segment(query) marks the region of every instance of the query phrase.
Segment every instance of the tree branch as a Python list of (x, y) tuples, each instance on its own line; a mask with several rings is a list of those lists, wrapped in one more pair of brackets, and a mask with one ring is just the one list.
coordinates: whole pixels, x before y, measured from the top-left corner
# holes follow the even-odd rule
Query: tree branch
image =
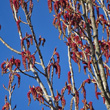
[(22, 53), (18, 51), (9, 46), (0, 36), (0, 41), (8, 48), (12, 51), (18, 54), (20, 54)]
[(25, 75), (30, 77), (36, 79), (36, 77), (32, 76), (28, 74), (27, 74), (20, 69), (18, 68), (19, 71)]
[[(74, 90), (72, 90), (75, 94), (76, 89), (75, 91), (75, 86), (74, 75), (72, 67), (71, 59), (70, 50), (70, 46), (68, 46), (68, 58), (69, 66), (71, 74), (72, 85), (72, 89)], [(74, 97), (75, 106), (75, 110), (78, 110), (77, 105), (76, 98)]]

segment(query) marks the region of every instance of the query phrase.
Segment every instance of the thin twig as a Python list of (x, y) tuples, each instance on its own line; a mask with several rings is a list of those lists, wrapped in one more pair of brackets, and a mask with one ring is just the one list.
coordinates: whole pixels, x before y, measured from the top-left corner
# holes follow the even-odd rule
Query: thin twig
[(56, 50), (56, 48), (55, 48), (51, 57), (49, 61), (47, 67), (49, 65), (53, 58), (54, 54), (54, 53)]
[[(15, 20), (16, 23), (18, 20), (18, 16), (15, 8), (13, 4), (13, 16)], [(18, 31), (20, 38), (21, 41), (22, 37), (21, 27)], [(23, 49), (25, 49), (24, 46)]]
[(0, 36), (0, 41), (8, 48), (12, 51), (18, 54), (20, 54), (22, 53), (18, 51), (9, 46)]
[(35, 65), (34, 68), (43, 75), (46, 76), (43, 72), (41, 72)]
[(37, 49), (33, 54), (34, 56), (37, 52)]
[(42, 64), (38, 62), (37, 62), (34, 63), (40, 65)]
[(20, 69), (18, 68), (20, 72), (27, 76), (31, 77), (32, 78), (36, 79), (36, 77), (32, 76), (28, 74), (27, 74)]
[(16, 104), (13, 109), (11, 110), (15, 110), (16, 108)]
[(51, 86), (53, 86), (53, 77), (54, 67), (52, 66), (51, 78)]
[(25, 22), (20, 19), (20, 21), (24, 24), (29, 24)]
[(110, 67), (104, 62), (103, 63), (110, 71)]

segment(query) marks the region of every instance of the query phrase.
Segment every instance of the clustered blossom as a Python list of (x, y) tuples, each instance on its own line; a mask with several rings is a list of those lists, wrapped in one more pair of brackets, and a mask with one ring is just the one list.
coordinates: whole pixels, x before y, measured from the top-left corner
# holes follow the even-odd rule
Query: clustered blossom
[[(30, 68), (30, 64), (32, 64), (32, 69), (34, 67), (35, 61), (35, 56), (30, 54), (32, 53), (28, 50), (26, 51), (21, 52), (22, 57), (22, 61), (25, 69), (26, 70), (28, 71)], [(27, 70), (26, 64), (26, 60), (28, 64), (28, 68)]]
[(9, 110), (9, 107), (10, 105), (8, 101), (2, 108), (2, 110)]
[(95, 94), (97, 99), (99, 99), (98, 95), (99, 96), (100, 94), (103, 99), (103, 103), (105, 104), (105, 99), (102, 95), (100, 91), (99, 93), (97, 90), (97, 85), (98, 84), (94, 83), (95, 89)]
[(84, 107), (80, 110), (85, 110), (85, 108), (92, 110), (94, 110), (92, 104), (92, 102), (89, 102), (87, 105), (86, 94), (85, 84), (88, 83), (88, 84), (93, 83), (95, 88), (95, 94), (97, 99), (99, 99), (98, 95), (99, 96), (100, 94), (103, 99), (103, 103), (105, 103), (105, 99), (102, 95), (100, 91), (99, 93), (97, 90), (97, 84), (95, 80), (90, 78), (90, 76), (88, 79), (84, 80), (81, 86), (84, 99), (81, 101), (84, 103)]
[(43, 93), (42, 89), (38, 86), (37, 87), (33, 86), (34, 87), (29, 86), (30, 89), (28, 93), (27, 92), (27, 96), (29, 101), (28, 105), (29, 105), (31, 101), (30, 95), (31, 93), (35, 102), (36, 98), (40, 103), (44, 103)]
[[(68, 0), (60, 0), (58, 1), (54, 1), (53, 4), (54, 10), (56, 15), (54, 15), (55, 17), (53, 21), (53, 25), (57, 28), (58, 28), (59, 32), (59, 39), (61, 39), (60, 37), (62, 34), (63, 32), (63, 37), (65, 37), (65, 35), (67, 27), (68, 26), (69, 33), (72, 29), (72, 26), (75, 30), (78, 26), (78, 25), (82, 19), (80, 14), (81, 13), (77, 8), (77, 13), (79, 13), (79, 14), (74, 13), (73, 15), (72, 10), (69, 4)], [(52, 0), (48, 0), (48, 5), (50, 11), (51, 9), (50, 13), (52, 10)], [(64, 19), (61, 18), (63, 17)], [(61, 22), (62, 20), (62, 24)]]
[(99, 40), (99, 45), (101, 49), (101, 50), (103, 53), (106, 59), (106, 61), (104, 62), (108, 63), (110, 55), (110, 41), (109, 39), (107, 43), (103, 38), (101, 42), (101, 40)]
[[(63, 94), (62, 96), (62, 92), (60, 95), (60, 92), (59, 94), (57, 90), (57, 95), (55, 97), (55, 101), (57, 102), (58, 106), (58, 110), (60, 110), (64, 109), (64, 108), (66, 104), (66, 99), (65, 101)], [(59, 106), (59, 102), (61, 99), (61, 102), (62, 106)]]
[[(30, 68), (30, 64), (32, 64), (32, 69), (34, 67), (35, 61), (35, 56), (30, 54), (32, 53), (29, 51), (30, 43), (32, 46), (33, 42), (33, 38), (32, 35), (30, 35), (26, 33), (25, 37), (21, 39), (21, 49), (25, 50), (21, 52), (22, 57), (22, 61), (25, 69), (26, 70), (28, 71)], [(26, 44), (27, 48), (26, 50), (24, 41), (26, 41)], [(26, 65), (26, 61), (28, 65), (28, 70), (26, 66)], [(30, 39), (30, 40), (29, 41), (29, 39)]]
[(10, 0), (11, 9), (14, 10), (15, 7), (16, 12), (18, 12), (20, 3), (20, 0)]
[(55, 68), (56, 72), (56, 75), (58, 72), (58, 78), (60, 78), (61, 69), (59, 64), (60, 58), (59, 54), (60, 53), (56, 52), (56, 48), (53, 55), (55, 56), (56, 54), (57, 58), (57, 59), (56, 63), (54, 58), (52, 58), (53, 62), (52, 62), (47, 66), (48, 78), (50, 77), (50, 71), (51, 67)]
[(68, 96), (70, 94), (72, 89), (71, 80), (71, 72), (69, 70), (68, 75), (68, 85), (66, 81), (65, 85), (66, 86), (62, 88), (61, 92), (62, 96), (67, 88), (68, 91)]
[(17, 14), (20, 7), (21, 5), (22, 8), (26, 8), (27, 10), (27, 4), (29, 1), (29, 14), (31, 14), (33, 9), (33, 0), (30, 0), (26, 2), (23, 0), (10, 0), (10, 3), (12, 11), (15, 9), (15, 10)]
[[(9, 76), (9, 81), (8, 90), (10, 88), (14, 79), (14, 76), (17, 76), (18, 80), (18, 89), (20, 85), (20, 80), (21, 78), (19, 74), (17, 73), (10, 73)], [(13, 87), (14, 90), (15, 86), (15, 84)]]
[[(105, 28), (106, 30), (107, 36), (107, 40), (109, 40), (110, 35), (110, 31), (109, 27), (110, 29), (110, 24), (108, 23), (106, 19), (104, 19), (104, 15), (100, 14), (99, 15), (99, 16), (96, 21), (96, 25), (98, 29), (98, 24), (100, 23), (103, 27), (103, 33)], [(109, 7), (109, 4), (108, 5)]]
[[(1, 64), (2, 74), (6, 74), (4, 73), (10, 72), (9, 77), (9, 84), (8, 88), (10, 88), (12, 81), (13, 83), (14, 77), (15, 76), (19, 77), (18, 78), (18, 88), (20, 85), (20, 76), (17, 72), (16, 74), (16, 70), (20, 68), (20, 65), (21, 63), (19, 59), (14, 59), (14, 57), (12, 57), (8, 62), (8, 58), (7, 61), (5, 61)], [(13, 67), (14, 66), (16, 67)], [(14, 69), (14, 70), (13, 71), (13, 69)], [(9, 70), (10, 71), (8, 71), (8, 70)], [(13, 87), (14, 87), (14, 86), (13, 85)]]
[(79, 109), (81, 110), (90, 109), (90, 110), (94, 110), (93, 105), (92, 107), (92, 102), (87, 103), (86, 99), (82, 100), (82, 101), (84, 105), (84, 108)]
[[(3, 74), (10, 72), (9, 75), (9, 77), (8, 88), (5, 87), (5, 85), (3, 85), (4, 89), (7, 89), (5, 90), (9, 91), (9, 96), (10, 94), (9, 98), (13, 92), (14, 88), (15, 90), (16, 82), (13, 86), (12, 84), (14, 80), (15, 75), (18, 79), (18, 89), (20, 86), (20, 81), (21, 77), (17, 72), (16, 74), (16, 70), (20, 68), (20, 65), (21, 63), (19, 59), (15, 59), (13, 56), (9, 61), (8, 58), (6, 62), (5, 60), (1, 65), (2, 73)], [(7, 95), (5, 98), (5, 104), (2, 108), (2, 110), (9, 110), (10, 103), (7, 101)]]
[(87, 102), (86, 97), (86, 92), (85, 85), (86, 83), (90, 84), (92, 81), (94, 84), (95, 81), (90, 79), (90, 76), (88, 79), (84, 80), (81, 86), (84, 99), (82, 101), (84, 105), (82, 109), (80, 110), (91, 109), (89, 110), (94, 110), (93, 105), (92, 107), (92, 103), (91, 100), (88, 104)]
[(14, 57), (12, 57), (8, 62), (8, 58), (7, 61), (5, 61), (1, 64), (2, 74), (7, 73), (7, 71), (8, 69), (11, 73), (12, 71), (12, 67), (15, 65), (14, 71), (16, 71), (16, 69), (20, 68), (21, 61), (18, 59), (14, 59)]
[[(60, 98), (61, 100), (62, 107), (58, 106), (59, 108), (59, 110), (61, 110), (65, 107), (66, 103), (66, 100), (64, 98), (64, 94), (67, 88), (68, 92), (68, 96), (70, 94), (72, 90), (71, 79), (71, 72), (69, 70), (68, 75), (68, 85), (66, 81), (65, 85), (66, 86), (61, 89), (61, 95), (60, 92), (59, 94), (57, 90), (57, 96), (56, 94), (55, 99), (59, 105)], [(79, 103), (79, 93), (76, 89), (75, 97), (77, 101), (77, 107)]]
[[(91, 70), (92, 57), (91, 59), (90, 55), (91, 54), (89, 45), (87, 43), (83, 45), (82, 41), (81, 41), (79, 36), (75, 36), (74, 34), (70, 34), (72, 35), (66, 40), (69, 41), (65, 43), (67, 44), (65, 45), (70, 46), (71, 50), (71, 57), (74, 61), (74, 62), (78, 64), (79, 70), (80, 73), (81, 68), (80, 64), (81, 60), (83, 64), (85, 64), (83, 68), (84, 68), (84, 72), (86, 75), (86, 69), (87, 67), (90, 72)], [(82, 49), (86, 52), (84, 54), (81, 50), (80, 52), (78, 48)]]
[[(30, 46), (30, 43), (32, 46), (33, 42), (33, 38), (32, 35), (30, 35), (26, 33), (25, 37), (21, 39), (21, 49), (23, 49), (24, 43), (24, 39), (26, 41), (27, 49), (28, 50)], [(29, 41), (29, 39), (30, 39), (30, 40)]]
[[(26, 9), (26, 10), (28, 13), (28, 14), (30, 18), (33, 10), (33, 0), (27, 0), (29, 1), (21, 0), (10, 0), (10, 5), (12, 10), (14, 14), (16, 13), (17, 14), (19, 10), (20, 6), (21, 6), (23, 10)], [(20, 25), (21, 21), (20, 17), (16, 19), (17, 29), (18, 27), (18, 32), (20, 32)], [(28, 2), (29, 4), (29, 10), (27, 10)]]

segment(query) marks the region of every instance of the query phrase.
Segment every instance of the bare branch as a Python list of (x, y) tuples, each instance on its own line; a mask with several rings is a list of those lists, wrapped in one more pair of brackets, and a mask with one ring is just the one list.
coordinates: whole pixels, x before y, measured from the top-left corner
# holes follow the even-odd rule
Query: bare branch
[(32, 78), (36, 79), (36, 77), (32, 76), (28, 74), (27, 74), (20, 69), (18, 68), (20, 72), (27, 76), (31, 77)]
[(35, 65), (34, 68), (43, 75), (46, 76), (43, 72), (41, 72)]
[(22, 53), (18, 51), (9, 46), (0, 36), (0, 41), (8, 48), (12, 51), (18, 54), (20, 54)]
[[(71, 60), (70, 50), (70, 46), (68, 46), (68, 58), (69, 66), (71, 74), (72, 86), (72, 87), (74, 94), (76, 90), (75, 91), (75, 86), (74, 75), (72, 67)], [(75, 106), (75, 110), (78, 110), (77, 106), (76, 102), (77, 104), (76, 99), (77, 98), (74, 98)]]

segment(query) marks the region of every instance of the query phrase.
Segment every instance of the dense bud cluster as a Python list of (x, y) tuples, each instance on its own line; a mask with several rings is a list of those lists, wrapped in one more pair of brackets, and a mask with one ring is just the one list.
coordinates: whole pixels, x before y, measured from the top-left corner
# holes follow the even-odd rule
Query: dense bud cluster
[(60, 78), (61, 69), (59, 64), (60, 58), (59, 54), (60, 53), (56, 52), (56, 48), (53, 54), (54, 57), (56, 55), (57, 56), (57, 60), (56, 63), (54, 58), (53, 56), (52, 58), (53, 62), (52, 62), (47, 66), (48, 78), (50, 77), (50, 71), (51, 67), (55, 68), (56, 72), (56, 75), (58, 72), (58, 78)]
[(29, 101), (28, 105), (29, 105), (31, 101), (30, 95), (31, 93), (35, 101), (37, 99), (40, 103), (44, 103), (43, 93), (42, 89), (38, 86), (37, 87), (33, 86), (34, 87), (29, 86), (30, 89), (28, 93), (27, 94), (28, 99)]
[[(30, 69), (30, 65), (31, 63), (33, 68), (34, 67), (35, 61), (35, 56), (33, 55), (31, 55), (30, 51), (26, 50), (28, 51), (24, 51), (20, 54), (22, 55), (22, 60), (25, 70), (28, 70)], [(27, 61), (28, 67), (28, 69), (27, 69), (26, 65), (26, 61)]]
[(1, 64), (2, 74), (7, 73), (7, 71), (8, 69), (11, 73), (12, 71), (12, 67), (15, 65), (14, 71), (16, 71), (16, 68), (17, 70), (20, 66), (21, 62), (19, 59), (14, 59), (14, 57), (12, 57), (8, 62), (8, 58), (7, 61), (5, 61)]

